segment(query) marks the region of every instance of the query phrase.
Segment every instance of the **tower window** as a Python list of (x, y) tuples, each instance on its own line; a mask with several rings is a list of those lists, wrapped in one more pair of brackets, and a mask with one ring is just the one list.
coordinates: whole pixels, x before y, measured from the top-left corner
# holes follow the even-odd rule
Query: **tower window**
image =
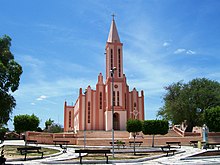
[(117, 91), (117, 106), (119, 106), (119, 97), (120, 99), (119, 95), (119, 91)]
[(69, 127), (71, 127), (71, 111), (69, 111)]
[(119, 77), (121, 77), (121, 53), (119, 48), (118, 50), (118, 69)]
[(90, 123), (90, 117), (91, 119), (90, 112), (91, 114), (90, 109), (90, 102), (88, 102), (88, 123)]
[(102, 92), (100, 92), (100, 109), (102, 109)]
[(127, 105), (126, 106), (127, 103), (126, 94), (125, 92), (125, 110)]
[(115, 91), (113, 91), (113, 106), (115, 106)]

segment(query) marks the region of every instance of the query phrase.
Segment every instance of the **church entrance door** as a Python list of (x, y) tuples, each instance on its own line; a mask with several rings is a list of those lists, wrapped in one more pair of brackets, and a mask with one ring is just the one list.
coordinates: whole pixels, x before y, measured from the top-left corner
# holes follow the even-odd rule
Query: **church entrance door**
[(114, 130), (120, 130), (120, 118), (118, 113), (114, 113), (113, 117), (114, 119)]

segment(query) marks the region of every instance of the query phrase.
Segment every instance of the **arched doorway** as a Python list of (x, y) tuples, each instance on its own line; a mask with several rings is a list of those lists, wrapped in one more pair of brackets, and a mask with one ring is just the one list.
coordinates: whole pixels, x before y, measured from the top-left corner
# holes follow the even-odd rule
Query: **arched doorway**
[(120, 117), (118, 113), (114, 113), (113, 117), (114, 121), (114, 130), (120, 130)]

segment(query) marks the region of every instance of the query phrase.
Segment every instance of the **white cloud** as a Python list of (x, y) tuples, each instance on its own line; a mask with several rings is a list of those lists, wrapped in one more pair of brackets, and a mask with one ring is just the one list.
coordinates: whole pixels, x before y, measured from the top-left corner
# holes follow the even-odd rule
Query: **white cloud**
[(188, 50), (183, 48), (180, 48), (176, 50), (175, 49), (174, 54), (186, 54), (191, 55), (196, 54), (196, 52), (192, 50)]
[(31, 104), (32, 105), (36, 105), (33, 101)]
[(169, 42), (165, 42), (164, 41), (163, 46), (166, 47), (170, 46), (170, 43)]
[(191, 50), (187, 50), (186, 53), (191, 55), (196, 54), (196, 52)]
[(41, 96), (36, 99), (36, 100), (41, 101), (46, 99), (48, 97), (44, 95), (41, 95)]
[(174, 54), (179, 54), (187, 52), (186, 51), (186, 49), (179, 48), (179, 50), (178, 48), (175, 52), (174, 50)]

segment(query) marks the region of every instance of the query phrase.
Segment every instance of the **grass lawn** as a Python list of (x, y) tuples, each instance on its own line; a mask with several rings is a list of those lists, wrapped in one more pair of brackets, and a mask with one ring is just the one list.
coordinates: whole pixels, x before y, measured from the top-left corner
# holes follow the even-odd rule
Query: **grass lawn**
[[(4, 153), (6, 159), (17, 158), (24, 158), (24, 155), (21, 155), (19, 151), (17, 151), (17, 147), (18, 148), (23, 146), (21, 146), (5, 145), (4, 150), (5, 150)], [(41, 152), (42, 151), (44, 152), (44, 156), (54, 154), (59, 152), (58, 150), (46, 148), (41, 148)], [(29, 153), (28, 152), (27, 157), (32, 157), (39, 156), (37, 157), (41, 156), (41, 154), (35, 153)]]

